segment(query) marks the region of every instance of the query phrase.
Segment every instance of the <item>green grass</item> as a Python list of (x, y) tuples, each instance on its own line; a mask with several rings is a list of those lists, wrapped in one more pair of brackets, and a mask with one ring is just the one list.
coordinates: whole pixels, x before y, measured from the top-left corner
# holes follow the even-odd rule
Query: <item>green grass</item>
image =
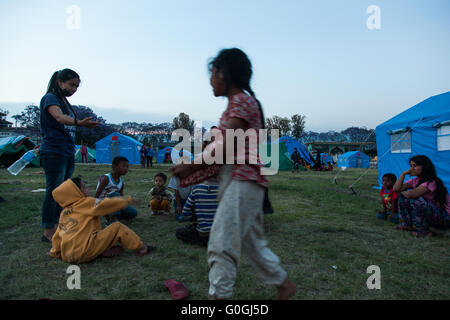
[[(270, 247), (280, 258), (283, 267), (297, 287), (296, 299), (448, 299), (450, 295), (450, 271), (449, 238), (439, 237), (417, 239), (406, 233), (394, 230), (393, 224), (375, 219), (375, 213), (378, 208), (378, 191), (370, 187), (377, 184), (377, 170), (370, 170), (355, 186), (358, 195), (352, 195), (348, 188), (364, 171), (356, 169), (339, 172), (337, 185), (331, 183), (336, 172), (304, 172), (300, 173), (282, 172), (270, 178), (270, 196), (275, 210), (274, 214), (265, 216), (265, 231)], [(145, 200), (140, 204), (138, 217), (128, 225), (147, 243), (156, 244), (157, 251), (145, 257), (138, 257), (130, 251), (117, 258), (100, 258), (81, 266), (81, 290), (68, 290), (66, 269), (70, 264), (45, 256), (51, 245), (41, 242), (41, 207), (44, 193), (31, 193), (32, 190), (46, 187), (42, 168), (26, 169), (15, 178), (2, 168), (0, 175), (0, 195), (7, 201), (0, 204), (0, 299), (171, 299), (163, 283), (164, 279), (173, 278), (184, 283), (189, 290), (191, 299), (207, 299), (208, 285), (208, 268), (206, 258), (206, 248), (185, 244), (175, 238), (175, 229), (182, 225), (171, 216), (148, 216)], [(234, 294), (235, 299), (271, 299), (275, 297), (275, 289), (260, 282), (244, 255), (239, 268)], [(134, 165), (124, 178), (126, 194), (144, 197), (152, 185), (152, 176), (159, 171), (167, 171), (168, 167), (158, 166), (148, 170)], [(109, 166), (91, 165), (77, 165), (74, 175), (81, 174), (93, 193), (98, 177), (109, 170)], [(381, 290), (368, 290), (366, 284), (369, 275), (366, 271), (369, 265), (378, 265), (381, 270)]]

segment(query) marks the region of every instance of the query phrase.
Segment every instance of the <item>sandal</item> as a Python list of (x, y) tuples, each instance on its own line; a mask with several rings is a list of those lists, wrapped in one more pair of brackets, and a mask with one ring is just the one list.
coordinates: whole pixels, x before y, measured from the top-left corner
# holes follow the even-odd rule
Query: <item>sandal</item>
[(186, 287), (180, 282), (176, 281), (173, 279), (169, 279), (164, 281), (164, 284), (168, 289), (171, 295), (175, 300), (179, 300), (187, 298), (188, 295), (188, 291)]

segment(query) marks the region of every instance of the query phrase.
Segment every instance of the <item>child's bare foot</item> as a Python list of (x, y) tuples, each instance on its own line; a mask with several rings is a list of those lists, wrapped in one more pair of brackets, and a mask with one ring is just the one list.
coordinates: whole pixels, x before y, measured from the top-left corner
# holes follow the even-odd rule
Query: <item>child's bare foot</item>
[(169, 211), (164, 211), (163, 214), (164, 215), (168, 216), (170, 213)]
[(156, 247), (149, 245), (144, 245), (139, 251), (138, 249), (137, 255), (139, 256), (143, 256), (148, 254), (156, 249)]
[(158, 212), (150, 211), (150, 216), (156, 215), (157, 213)]
[(287, 300), (291, 298), (294, 294), (296, 290), (295, 286), (290, 280), (286, 278), (286, 280), (278, 287), (277, 288), (278, 292), (277, 296), (277, 300)]

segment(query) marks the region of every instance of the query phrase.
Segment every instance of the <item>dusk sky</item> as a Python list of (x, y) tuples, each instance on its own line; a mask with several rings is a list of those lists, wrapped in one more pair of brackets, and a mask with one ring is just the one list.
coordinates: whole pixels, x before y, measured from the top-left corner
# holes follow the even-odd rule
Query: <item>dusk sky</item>
[[(364, 126), (372, 128), (430, 96), (450, 91), (450, 0), (419, 1), (355, 0), (340, 1), (198, 0), (95, 1), (1, 0), (0, 5), (0, 108), (9, 110), (11, 115), (19, 113), (29, 103), (38, 104), (54, 71), (69, 67), (79, 73), (83, 84), (69, 102), (88, 106), (110, 123), (127, 121), (148, 122), (170, 121), (182, 111), (193, 119), (215, 124), (226, 106), (226, 99), (213, 97), (206, 63), (222, 48), (237, 47), (245, 51), (253, 62), (254, 73), (252, 87), (263, 105), (266, 117), (277, 116), (288, 117), (297, 113), (306, 116), (306, 129), (315, 131), (342, 130), (351, 126)], [(375, 4), (380, 10), (379, 29), (370, 30), (366, 22), (372, 16), (366, 9)], [(75, 11), (67, 11), (72, 4), (79, 9), (79, 21)]]

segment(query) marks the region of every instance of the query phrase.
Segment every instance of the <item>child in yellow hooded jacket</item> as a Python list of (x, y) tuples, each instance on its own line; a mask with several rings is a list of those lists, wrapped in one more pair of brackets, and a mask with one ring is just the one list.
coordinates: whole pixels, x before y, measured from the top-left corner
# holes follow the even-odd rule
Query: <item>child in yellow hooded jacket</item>
[(60, 218), (58, 227), (52, 239), (52, 248), (49, 254), (55, 258), (60, 258), (64, 261), (72, 263), (82, 263), (92, 260), (106, 251), (111, 249), (118, 240), (124, 248), (131, 250), (136, 250), (139, 256), (145, 255), (156, 248), (152, 246), (146, 246), (134, 232), (120, 222), (116, 222), (104, 229), (101, 228), (100, 217), (125, 208), (133, 201), (131, 197), (123, 198), (107, 198), (100, 200), (89, 196), (89, 191), (80, 177), (67, 180), (54, 190), (52, 194), (56, 202), (63, 208)]

